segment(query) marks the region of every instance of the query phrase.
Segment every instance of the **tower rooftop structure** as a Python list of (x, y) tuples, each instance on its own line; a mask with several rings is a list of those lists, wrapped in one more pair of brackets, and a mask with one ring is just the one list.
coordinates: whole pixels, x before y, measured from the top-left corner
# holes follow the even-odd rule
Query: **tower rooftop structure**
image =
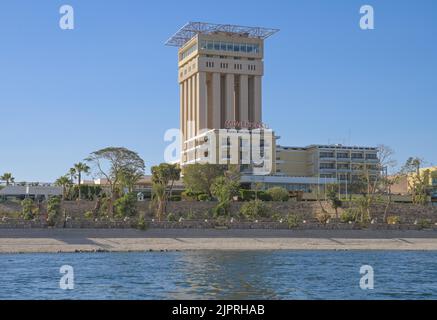
[(264, 40), (279, 31), (279, 29), (266, 28), (260, 27), (252, 27), (227, 24), (218, 24), (202, 22), (188, 22), (169, 39), (164, 43), (169, 46), (183, 47), (185, 44), (195, 36), (199, 34), (223, 34)]

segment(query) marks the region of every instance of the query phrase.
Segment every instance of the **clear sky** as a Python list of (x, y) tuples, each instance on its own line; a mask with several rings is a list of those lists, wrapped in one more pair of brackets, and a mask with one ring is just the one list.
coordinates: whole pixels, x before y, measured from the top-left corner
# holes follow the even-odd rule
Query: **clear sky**
[[(163, 139), (165, 130), (178, 127), (179, 107), (176, 48), (164, 46), (164, 42), (187, 21), (200, 21), (280, 28), (280, 32), (266, 41), (265, 72), (263, 83), (263, 120), (282, 137), (279, 144), (297, 146), (313, 144), (339, 143), (372, 146), (385, 143), (395, 149), (398, 162), (404, 162), (408, 156), (420, 156), (430, 163), (437, 164), (437, 0), (408, 1), (327, 0), (283, 1), (213, 1), (197, 0), (172, 1), (70, 0), (61, 1), (1, 0), (0, 8), (0, 173), (12, 172), (18, 181), (51, 181), (64, 174), (75, 163), (83, 159), (91, 152), (107, 146), (124, 146), (138, 152), (146, 162), (147, 168), (162, 161), (166, 143)], [(362, 31), (359, 27), (359, 7), (365, 4), (373, 5), (375, 12), (375, 30)], [(59, 28), (59, 7), (65, 3), (75, 8), (75, 29), (66, 31)]]

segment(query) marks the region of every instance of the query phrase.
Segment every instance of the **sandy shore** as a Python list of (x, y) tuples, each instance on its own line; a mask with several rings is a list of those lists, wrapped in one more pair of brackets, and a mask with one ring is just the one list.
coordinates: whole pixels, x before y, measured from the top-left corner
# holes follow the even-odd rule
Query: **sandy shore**
[(255, 230), (175, 229), (154, 229), (143, 231), (132, 229), (0, 229), (0, 253), (60, 252), (93, 251), (108, 251), (112, 252), (162, 250), (174, 251), (193, 250), (437, 250), (437, 231), (358, 230)]

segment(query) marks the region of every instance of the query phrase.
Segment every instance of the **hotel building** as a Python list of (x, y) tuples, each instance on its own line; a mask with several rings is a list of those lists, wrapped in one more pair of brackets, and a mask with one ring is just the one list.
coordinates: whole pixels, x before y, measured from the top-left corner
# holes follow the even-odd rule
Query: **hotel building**
[(309, 186), (341, 182), (351, 182), (362, 170), (372, 170), (372, 174), (378, 175), (377, 148), (314, 145), (303, 148), (276, 146), (277, 138), (272, 130), (265, 128), (262, 117), (262, 79), (264, 72), (264, 40), (278, 31), (277, 29), (214, 24), (198, 22), (189, 22), (166, 42), (167, 45), (178, 47), (178, 74), (180, 97), (180, 129), (182, 134), (180, 164), (182, 168), (188, 164), (203, 163), (238, 164), (243, 175), (242, 182), (247, 183), (263, 182), (267, 186), (280, 185), (292, 190), (299, 189), (309, 191)]
[(274, 174), (274, 142), (265, 141), (273, 135), (268, 132), (265, 138), (266, 131), (262, 124), (262, 86), (264, 47), (264, 39), (279, 31), (275, 29), (214, 24), (198, 22), (189, 22), (165, 43), (178, 48), (178, 76), (180, 91), (180, 127), (182, 135), (180, 163), (182, 167), (188, 164), (199, 162), (229, 163), (234, 152), (237, 156), (234, 161), (242, 166), (242, 170), (251, 171), (253, 163), (251, 155), (257, 153), (251, 147), (253, 140), (260, 140), (260, 157), (271, 162), (265, 174)]

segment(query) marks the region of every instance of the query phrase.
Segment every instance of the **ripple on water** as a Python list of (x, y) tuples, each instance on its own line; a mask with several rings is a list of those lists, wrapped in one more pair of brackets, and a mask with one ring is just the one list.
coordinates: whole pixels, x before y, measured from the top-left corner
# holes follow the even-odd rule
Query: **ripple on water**
[[(0, 255), (0, 299), (216, 299), (437, 299), (437, 252), (346, 251), (258, 251), (252, 252), (204, 251), (192, 252), (103, 253), (59, 254), (12, 254)], [(371, 265), (375, 272), (375, 290), (360, 290), (359, 285), (359, 268), (365, 264)], [(73, 265), (75, 276), (75, 289), (68, 291), (59, 289), (60, 267), (66, 264)]]

